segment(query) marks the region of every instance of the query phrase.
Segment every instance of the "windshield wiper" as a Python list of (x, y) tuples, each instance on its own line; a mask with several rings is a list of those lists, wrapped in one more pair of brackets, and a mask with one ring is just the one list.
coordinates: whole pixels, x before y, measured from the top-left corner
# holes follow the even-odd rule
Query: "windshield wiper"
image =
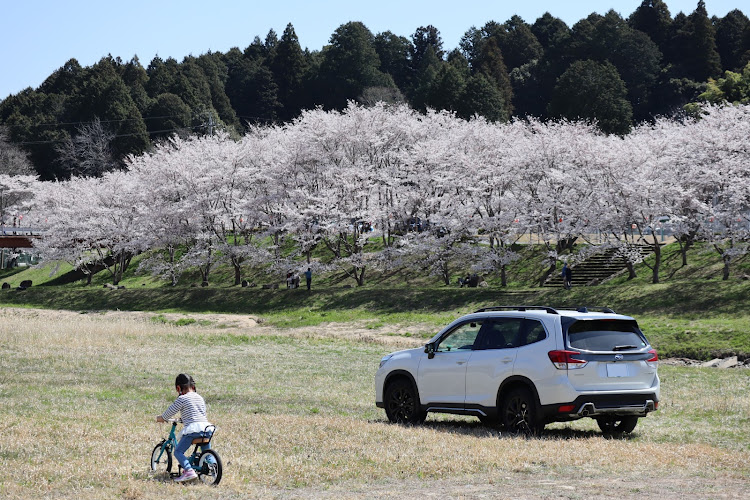
[(611, 350), (616, 351), (628, 350), (637, 349), (637, 346), (633, 345), (619, 345), (617, 346), (616, 346)]

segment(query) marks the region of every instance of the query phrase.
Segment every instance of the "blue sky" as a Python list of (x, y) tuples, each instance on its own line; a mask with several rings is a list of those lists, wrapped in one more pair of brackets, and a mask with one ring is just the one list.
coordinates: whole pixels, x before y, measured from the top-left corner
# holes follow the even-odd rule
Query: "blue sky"
[[(627, 18), (643, 0), (586, 0), (582, 1), (526, 0), (515, 1), (375, 0), (360, 2), (353, 0), (270, 0), (257, 1), (131, 0), (127, 1), (87, 0), (0, 0), (4, 21), (0, 30), (0, 100), (29, 86), (35, 89), (50, 74), (72, 57), (87, 67), (108, 54), (129, 60), (136, 54), (145, 68), (156, 54), (163, 58), (172, 57), (178, 60), (189, 54), (199, 55), (210, 50), (224, 52), (234, 46), (245, 49), (257, 35), (263, 38), (272, 28), (280, 35), (288, 22), (292, 23), (303, 47), (319, 51), (336, 28), (349, 21), (361, 21), (375, 34), (388, 30), (409, 38), (417, 27), (431, 24), (439, 28), (446, 49), (455, 48), (464, 32), (473, 25), (479, 27), (489, 20), (503, 22), (516, 13), (530, 23), (547, 11), (571, 25), (593, 12), (603, 13), (612, 8)], [(709, 15), (723, 16), (737, 7), (750, 16), (750, 8), (741, 6), (745, 0), (706, 0)], [(665, 0), (673, 16), (682, 11), (687, 14), (694, 10), (698, 0)]]

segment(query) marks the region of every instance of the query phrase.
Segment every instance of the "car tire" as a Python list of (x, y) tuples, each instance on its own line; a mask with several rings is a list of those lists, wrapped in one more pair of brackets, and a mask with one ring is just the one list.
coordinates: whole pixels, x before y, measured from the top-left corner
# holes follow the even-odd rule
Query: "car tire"
[(417, 424), (423, 422), (426, 417), (426, 412), (421, 410), (417, 392), (411, 383), (405, 379), (399, 379), (387, 385), (384, 396), (384, 402), (386, 414), (389, 421), (393, 423), (410, 424)]
[(504, 427), (508, 431), (514, 433), (530, 435), (537, 434), (543, 427), (540, 422), (537, 413), (534, 399), (530, 391), (524, 388), (511, 390), (502, 400), (500, 417)]
[(639, 417), (635, 416), (618, 416), (614, 417), (597, 417), (597, 423), (603, 434), (608, 435), (612, 435), (632, 432), (636, 426)]

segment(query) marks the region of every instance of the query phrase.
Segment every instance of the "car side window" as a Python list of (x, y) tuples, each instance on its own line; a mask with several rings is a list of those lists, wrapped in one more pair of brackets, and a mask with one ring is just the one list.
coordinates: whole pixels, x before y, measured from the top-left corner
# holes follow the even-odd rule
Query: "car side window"
[(487, 323), (477, 348), (480, 349), (501, 349), (518, 347), (523, 319), (519, 318), (494, 318), (491, 322)]
[(436, 348), (436, 352), (448, 352), (460, 350), (472, 350), (477, 337), (482, 326), (482, 322), (475, 321), (461, 324), (454, 329), (446, 336), (442, 338)]
[(528, 345), (545, 339), (547, 335), (543, 325), (540, 321), (531, 319), (526, 319), (524, 323), (524, 333), (523, 333), (520, 345)]

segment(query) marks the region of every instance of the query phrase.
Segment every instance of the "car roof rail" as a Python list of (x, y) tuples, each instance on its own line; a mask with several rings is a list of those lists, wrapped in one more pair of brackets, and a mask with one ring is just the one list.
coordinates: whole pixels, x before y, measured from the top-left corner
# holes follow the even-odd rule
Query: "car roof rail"
[(600, 312), (608, 314), (616, 314), (614, 310), (608, 307), (594, 306), (584, 306), (576, 308), (576, 311), (581, 313), (596, 312)]
[(493, 311), (510, 310), (524, 311), (531, 310), (543, 310), (550, 314), (559, 314), (555, 308), (544, 306), (538, 306), (522, 305), (518, 306), (512, 305), (507, 306), (494, 306), (490, 307), (482, 308), (473, 312), (477, 313)]

